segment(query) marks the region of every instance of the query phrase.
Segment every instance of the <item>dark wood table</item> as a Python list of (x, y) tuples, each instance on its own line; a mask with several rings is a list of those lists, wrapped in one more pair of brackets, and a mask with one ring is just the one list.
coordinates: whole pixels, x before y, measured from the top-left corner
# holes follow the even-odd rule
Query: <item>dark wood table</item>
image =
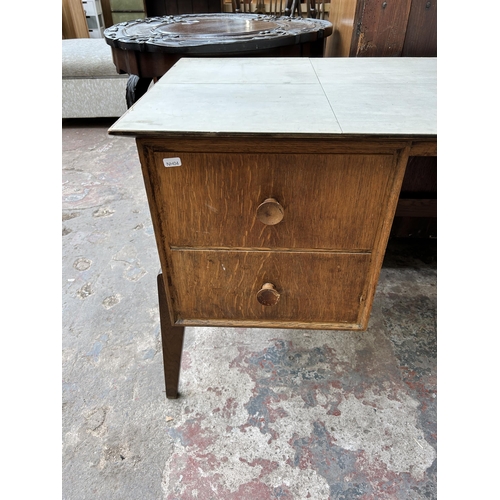
[(104, 33), (106, 42), (111, 46), (114, 63), (118, 73), (130, 75), (127, 87), (127, 103), (129, 107), (146, 92), (152, 80), (160, 78), (182, 57), (321, 57), (323, 53), (324, 39), (332, 33), (332, 25), (329, 21), (306, 18), (286, 17), (258, 14), (214, 13), (216, 14), (190, 14), (175, 16), (154, 17), (121, 23), (106, 29)]

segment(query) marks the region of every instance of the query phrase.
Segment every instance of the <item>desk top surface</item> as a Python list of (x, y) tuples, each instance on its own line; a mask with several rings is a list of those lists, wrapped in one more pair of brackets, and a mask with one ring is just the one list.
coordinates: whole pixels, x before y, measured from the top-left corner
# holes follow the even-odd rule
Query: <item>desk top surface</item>
[(365, 135), (390, 136), (436, 136), (437, 130), (437, 58), (183, 58), (169, 71), (108, 130), (110, 134), (140, 136), (232, 135), (321, 136)]

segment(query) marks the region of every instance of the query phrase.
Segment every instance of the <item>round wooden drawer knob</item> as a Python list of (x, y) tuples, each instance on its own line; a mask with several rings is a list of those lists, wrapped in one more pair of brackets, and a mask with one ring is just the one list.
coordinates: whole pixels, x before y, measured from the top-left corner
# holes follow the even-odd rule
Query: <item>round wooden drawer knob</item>
[(274, 225), (278, 223), (283, 219), (284, 215), (284, 209), (276, 199), (272, 198), (268, 198), (258, 206), (257, 211), (257, 218), (263, 223), (267, 225)]
[(257, 299), (259, 303), (265, 306), (271, 306), (276, 305), (280, 298), (280, 294), (278, 292), (275, 288), (273, 284), (269, 283), (265, 283), (262, 287), (257, 294)]

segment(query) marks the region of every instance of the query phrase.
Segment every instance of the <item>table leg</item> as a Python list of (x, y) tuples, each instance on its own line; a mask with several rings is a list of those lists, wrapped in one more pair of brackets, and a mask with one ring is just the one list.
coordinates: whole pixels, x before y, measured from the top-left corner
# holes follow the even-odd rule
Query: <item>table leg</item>
[(159, 273), (157, 279), (159, 303), (160, 323), (162, 342), (162, 348), (166, 393), (167, 399), (174, 399), (178, 398), (178, 387), (184, 335), (184, 327), (172, 325), (167, 304), (164, 282), (162, 273)]
[(149, 87), (153, 79), (151, 78), (140, 77), (136, 75), (130, 75), (127, 82), (126, 91), (126, 96), (127, 108), (129, 108), (141, 97), (145, 94)]

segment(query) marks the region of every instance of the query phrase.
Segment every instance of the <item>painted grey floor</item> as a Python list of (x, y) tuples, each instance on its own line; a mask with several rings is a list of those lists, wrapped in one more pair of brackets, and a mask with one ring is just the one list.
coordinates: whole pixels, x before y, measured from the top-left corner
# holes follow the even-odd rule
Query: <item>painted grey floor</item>
[(167, 401), (164, 394), (156, 284), (159, 262), (135, 144), (132, 138), (107, 136), (110, 120), (63, 121), (62, 158), (63, 348), (62, 475), (63, 500), (307, 499), (436, 499), (436, 241), (390, 241), (367, 333), (259, 329), (187, 328), (180, 388), (181, 398)]

